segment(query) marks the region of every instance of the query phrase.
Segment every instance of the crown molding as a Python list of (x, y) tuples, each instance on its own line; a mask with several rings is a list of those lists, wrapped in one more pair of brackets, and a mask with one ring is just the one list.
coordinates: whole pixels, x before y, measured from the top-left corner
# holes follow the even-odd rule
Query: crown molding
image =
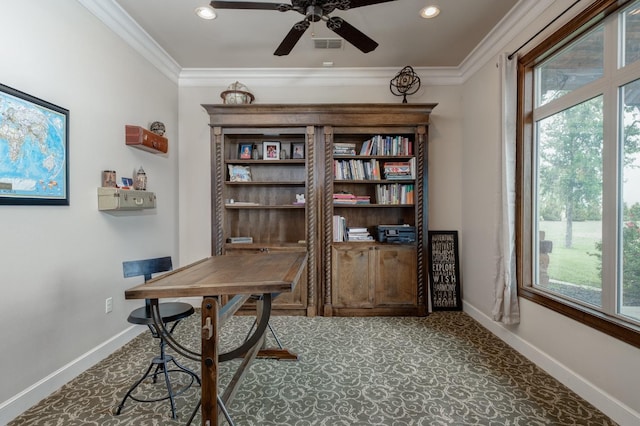
[(121, 38), (167, 77), (177, 83), (181, 68), (179, 64), (135, 21), (113, 0), (76, 0), (101, 21), (110, 29)]
[[(527, 28), (543, 14), (545, 10), (554, 4), (555, 0), (520, 0), (514, 7), (478, 45), (460, 65), (460, 70), (464, 82), (480, 68), (500, 54), (505, 52), (512, 53), (530, 37), (529, 33), (533, 34), (535, 27), (526, 33), (522, 30)], [(548, 36), (575, 17), (581, 10), (587, 7), (589, 2), (584, 2), (583, 4), (567, 5), (571, 10), (539, 34), (534, 37), (530, 42), (541, 39)], [(541, 28), (545, 25), (540, 24)]]
[[(398, 72), (398, 68), (384, 67), (372, 68), (368, 67), (352, 68), (183, 68), (113, 0), (77, 0), (108, 27), (170, 79), (182, 87), (227, 86), (230, 80), (241, 80), (252, 87), (279, 85), (315, 86), (319, 85), (340, 86), (365, 86), (387, 84)], [(512, 42), (522, 36), (522, 29), (539, 17), (542, 12), (552, 4), (554, 0), (520, 0), (514, 7), (498, 24), (457, 67), (414, 67), (414, 71), (418, 74), (423, 85), (433, 86), (460, 85), (488, 62), (507, 49)]]
[(463, 61), (460, 65), (460, 71), (464, 82), (487, 63), (498, 55), (506, 50), (513, 40), (517, 40), (523, 29), (525, 28), (541, 15), (543, 11), (552, 4), (555, 0), (520, 0), (514, 7), (474, 49)]
[[(392, 78), (398, 73), (399, 68), (383, 67), (376, 68), (370, 67), (360, 68), (219, 68), (215, 69), (201, 68), (185, 68), (180, 72), (179, 81), (179, 87), (190, 87), (227, 86), (230, 80), (240, 80), (245, 84), (251, 87), (270, 86), (276, 85), (287, 86), (294, 84), (298, 86), (374, 86), (387, 85)], [(423, 85), (456, 85), (461, 83), (462, 79), (456, 67), (446, 68), (413, 68), (418, 75)]]

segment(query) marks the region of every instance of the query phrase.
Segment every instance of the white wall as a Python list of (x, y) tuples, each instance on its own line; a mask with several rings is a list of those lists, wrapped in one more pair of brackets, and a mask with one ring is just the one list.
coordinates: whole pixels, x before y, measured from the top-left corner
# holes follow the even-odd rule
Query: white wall
[[(177, 179), (178, 87), (136, 53), (77, 2), (66, 0), (51, 0), (34, 3), (21, 0), (3, 0), (0, 15), (0, 38), (2, 45), (0, 64), (0, 82), (70, 110), (69, 172), (70, 180), (70, 206), (0, 206), (1, 239), (0, 248), (1, 289), (0, 316), (2, 349), (0, 353), (0, 425), (26, 408), (21, 404), (36, 403), (70, 377), (56, 377), (58, 370), (70, 364), (86, 365), (104, 354), (98, 348), (128, 328), (126, 317), (138, 301), (124, 301), (124, 290), (142, 281), (122, 278), (122, 261), (164, 255), (178, 256)], [(150, 214), (116, 217), (97, 211), (97, 191), (102, 169), (115, 169), (119, 176), (130, 176), (134, 168), (143, 165), (149, 178), (148, 189), (157, 192), (158, 208)], [(165, 157), (124, 146), (124, 124), (146, 126), (154, 120), (164, 121), (171, 151)], [(105, 300), (113, 296), (113, 313), (105, 314)], [(51, 383), (52, 390), (46, 386), (30, 387), (41, 380)], [(66, 368), (62, 375), (68, 375), (74, 368)]]
[[(491, 320), (491, 312), (495, 293), (493, 287), (496, 264), (494, 256), (496, 249), (495, 232), (497, 192), (499, 188), (500, 98), (500, 74), (497, 56), (492, 58), (463, 84), (463, 145), (461, 150), (462, 190), (462, 224), (465, 240), (461, 247), (465, 310), (495, 333), (622, 425), (635, 425), (640, 423), (640, 371), (637, 367), (640, 356), (640, 350), (531, 302), (521, 299), (521, 322), (518, 326), (506, 327)], [(553, 7), (515, 39), (505, 42), (505, 52), (511, 52), (532, 34), (568, 6), (562, 2), (554, 2)]]
[[(201, 104), (221, 104), (220, 92), (226, 90), (227, 84), (207, 87), (183, 84), (180, 90), (180, 180), (181, 184), (180, 199), (180, 259), (183, 264), (211, 255), (210, 170), (211, 153), (210, 148), (209, 117)], [(460, 165), (459, 160), (461, 146), (460, 119), (460, 88), (451, 86), (424, 87), (416, 96), (409, 97), (411, 103), (438, 103), (431, 117), (432, 123), (429, 129), (429, 229), (461, 229)], [(256, 103), (326, 103), (381, 102), (398, 103), (402, 99), (392, 95), (388, 88), (388, 79), (376, 85), (366, 85), (355, 83), (350, 86), (339, 86), (307, 85), (297, 88), (294, 81), (290, 83), (291, 90), (283, 90), (282, 86), (273, 87), (269, 79), (242, 80), (256, 97)]]

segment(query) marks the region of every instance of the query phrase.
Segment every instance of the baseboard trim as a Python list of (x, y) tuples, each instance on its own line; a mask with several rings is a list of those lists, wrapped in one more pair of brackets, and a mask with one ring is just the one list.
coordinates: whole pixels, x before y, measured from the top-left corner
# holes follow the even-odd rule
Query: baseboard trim
[(512, 332), (503, 324), (495, 321), (468, 303), (463, 301), (463, 310), (487, 329), (514, 349), (533, 362), (549, 374), (593, 405), (614, 421), (622, 426), (640, 424), (640, 414), (610, 395), (550, 356)]
[[(103, 343), (87, 352), (6, 401), (0, 403), (0, 425), (5, 425), (76, 377), (120, 348), (148, 329), (133, 325)], [(200, 308), (202, 298), (198, 297), (175, 299), (187, 303), (191, 303), (195, 308)]]
[(85, 371), (105, 358), (143, 332), (147, 330), (147, 327), (131, 326), (100, 345), (92, 349), (6, 401), (0, 403), (0, 425), (6, 424), (42, 400)]

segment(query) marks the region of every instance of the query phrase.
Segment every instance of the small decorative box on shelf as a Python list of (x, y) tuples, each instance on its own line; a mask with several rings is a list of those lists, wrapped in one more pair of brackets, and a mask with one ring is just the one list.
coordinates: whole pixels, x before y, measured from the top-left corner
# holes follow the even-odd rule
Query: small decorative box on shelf
[(103, 187), (98, 187), (98, 209), (105, 212), (138, 210), (156, 208), (156, 196), (154, 192), (135, 190), (124, 190), (119, 188)]
[(167, 153), (168, 149), (168, 139), (164, 137), (138, 126), (129, 125), (125, 125), (125, 137), (126, 145), (154, 153)]

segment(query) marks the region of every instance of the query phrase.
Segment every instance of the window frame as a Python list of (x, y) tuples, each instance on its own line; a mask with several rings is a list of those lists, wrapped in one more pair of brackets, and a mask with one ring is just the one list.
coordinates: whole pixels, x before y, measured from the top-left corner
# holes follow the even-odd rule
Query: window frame
[[(640, 347), (640, 326), (628, 321), (617, 315), (611, 315), (590, 307), (535, 288), (533, 284), (535, 267), (534, 262), (535, 223), (533, 216), (535, 191), (534, 187), (535, 171), (533, 166), (535, 151), (534, 142), (535, 122), (533, 113), (535, 106), (534, 68), (552, 55), (604, 21), (608, 17), (617, 13), (633, 2), (632, 0), (596, 0), (573, 19), (518, 59), (518, 97), (516, 151), (516, 240), (518, 291), (519, 297), (543, 306), (636, 347)], [(605, 99), (605, 142), (613, 134), (617, 135), (617, 119), (606, 116), (611, 109), (606, 103), (617, 103), (617, 99)], [(611, 197), (618, 198), (615, 183), (609, 183), (605, 180), (603, 188), (603, 203), (611, 203)], [(607, 223), (612, 223), (603, 217), (603, 243), (605, 243), (605, 235), (612, 233), (617, 234), (617, 230), (611, 228)], [(605, 67), (609, 65), (617, 68), (617, 61), (605, 56)], [(615, 244), (619, 240), (617, 236), (608, 238)], [(603, 267), (612, 262), (605, 257), (603, 261)], [(603, 308), (612, 302), (603, 299)], [(605, 272), (603, 279), (603, 286), (609, 275)], [(606, 250), (602, 255), (607, 257), (611, 250)], [(605, 25), (605, 36), (610, 31)], [(605, 162), (610, 161), (605, 151)], [(619, 84), (619, 80), (612, 84)]]

